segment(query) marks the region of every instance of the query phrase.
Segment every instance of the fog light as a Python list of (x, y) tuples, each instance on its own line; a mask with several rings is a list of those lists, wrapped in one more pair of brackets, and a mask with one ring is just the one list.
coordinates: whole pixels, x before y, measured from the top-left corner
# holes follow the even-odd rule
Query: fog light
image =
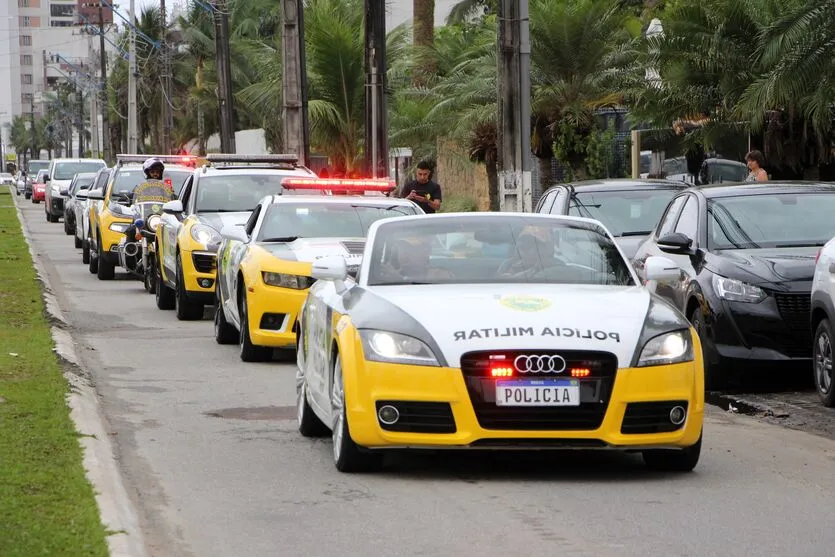
[(198, 284), (202, 287), (204, 288), (208, 288), (212, 286), (214, 280), (210, 279), (204, 278), (198, 280)]
[(378, 417), (381, 423), (388, 425), (391, 425), (397, 422), (399, 418), (399, 414), (398, 410), (394, 406), (386, 405), (381, 407), (378, 411)]
[(686, 411), (682, 406), (676, 406), (671, 409), (669, 417), (672, 424), (676, 425), (680, 425), (685, 421), (686, 417)]

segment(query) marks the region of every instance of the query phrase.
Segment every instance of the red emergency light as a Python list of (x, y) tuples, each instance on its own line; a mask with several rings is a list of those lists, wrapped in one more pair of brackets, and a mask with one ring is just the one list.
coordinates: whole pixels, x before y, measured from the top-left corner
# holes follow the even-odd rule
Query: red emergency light
[(171, 187), (173, 187), (173, 183), (171, 178), (165, 178), (164, 181), (165, 184)]
[(324, 191), (333, 194), (361, 194), (367, 192), (378, 192), (387, 193), (392, 191), (396, 188), (396, 184), (394, 180), (384, 179), (343, 179), (299, 178), (289, 177), (282, 180), (282, 188), (290, 190), (311, 190)]

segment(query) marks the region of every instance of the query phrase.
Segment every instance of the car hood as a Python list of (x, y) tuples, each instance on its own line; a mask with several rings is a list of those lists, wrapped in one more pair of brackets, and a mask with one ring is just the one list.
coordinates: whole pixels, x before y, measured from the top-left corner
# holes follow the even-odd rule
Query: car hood
[(459, 367), (461, 354), (471, 351), (513, 349), (564, 349), (606, 351), (616, 355), (621, 367), (629, 365), (634, 354), (650, 303), (650, 293), (643, 288), (589, 285), (495, 285), (419, 285), (370, 287), (374, 294), (397, 306), (414, 319), (432, 336), (449, 365)]
[(226, 226), (232, 226), (245, 224), (251, 215), (251, 211), (243, 212), (217, 213), (199, 213), (195, 215), (198, 221), (202, 224), (208, 225), (219, 232)]
[(317, 259), (332, 256), (341, 256), (345, 258), (349, 273), (355, 274), (362, 260), (366, 238), (362, 237), (357, 238), (351, 237), (347, 238), (301, 238), (292, 242), (259, 244), (276, 258), (287, 261), (312, 262)]
[(792, 248), (725, 250), (713, 253), (708, 263), (708, 269), (720, 275), (756, 285), (795, 282), (804, 282), (813, 280), (816, 254), (820, 247), (798, 247)]

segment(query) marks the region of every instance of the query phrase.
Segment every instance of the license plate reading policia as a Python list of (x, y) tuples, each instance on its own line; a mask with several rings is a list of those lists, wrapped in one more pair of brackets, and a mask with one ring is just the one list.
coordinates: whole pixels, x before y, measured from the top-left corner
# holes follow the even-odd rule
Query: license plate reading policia
[(496, 405), (501, 406), (543, 406), (547, 407), (560, 406), (580, 406), (580, 392), (579, 381), (570, 379), (555, 380), (528, 380), (496, 381)]

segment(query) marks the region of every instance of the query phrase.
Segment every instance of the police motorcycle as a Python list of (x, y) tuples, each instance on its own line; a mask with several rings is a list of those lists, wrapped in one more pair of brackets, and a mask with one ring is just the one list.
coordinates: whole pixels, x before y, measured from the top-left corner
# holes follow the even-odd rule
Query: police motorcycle
[(125, 237), (118, 247), (119, 265), (130, 274), (143, 281), (146, 291), (154, 294), (155, 282), (153, 274), (155, 267), (155, 248), (156, 230), (161, 220), (163, 202), (155, 200), (134, 202), (130, 207), (133, 213), (133, 221), (125, 231)]

